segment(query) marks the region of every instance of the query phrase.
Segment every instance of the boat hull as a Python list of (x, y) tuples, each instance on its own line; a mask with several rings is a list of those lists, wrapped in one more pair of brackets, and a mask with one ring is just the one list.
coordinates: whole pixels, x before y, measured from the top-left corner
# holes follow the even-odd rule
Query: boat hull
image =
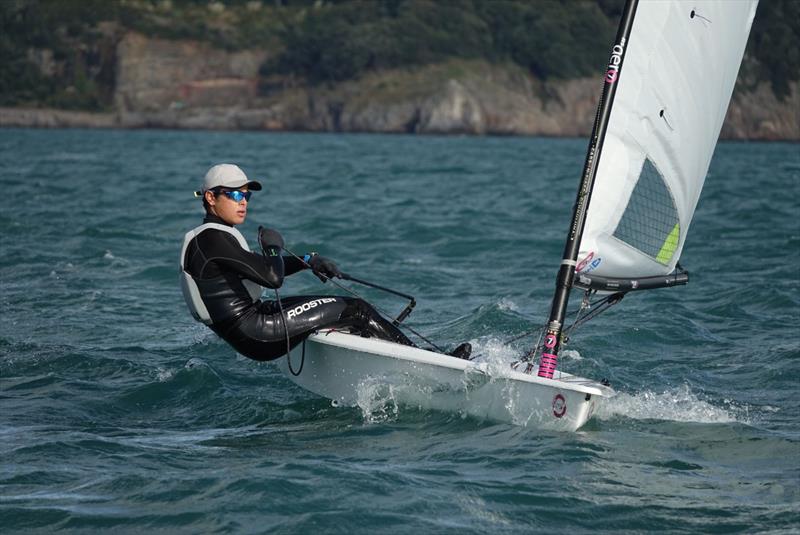
[[(453, 412), (488, 420), (546, 429), (572, 431), (579, 429), (594, 414), (602, 400), (613, 394), (611, 389), (589, 380), (557, 372), (555, 379), (546, 379), (512, 370), (507, 364), (495, 366), (467, 361), (421, 349), (334, 331), (326, 331), (311, 335), (304, 344), (292, 352), (291, 365), (296, 375), (290, 371), (288, 359), (281, 359), (279, 366), (292, 381), (305, 389), (343, 405), (369, 407), (377, 401), (386, 401), (401, 405)], [(304, 350), (304, 358), (300, 370), (301, 354)]]

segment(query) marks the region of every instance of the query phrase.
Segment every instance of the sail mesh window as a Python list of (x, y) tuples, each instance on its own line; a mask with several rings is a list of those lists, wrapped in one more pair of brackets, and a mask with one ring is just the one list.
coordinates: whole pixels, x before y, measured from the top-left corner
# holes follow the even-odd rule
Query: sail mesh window
[(661, 174), (648, 158), (644, 162), (640, 176), (621, 219), (614, 233), (615, 237), (629, 244), (664, 265), (669, 264), (680, 240), (680, 224), (674, 200)]

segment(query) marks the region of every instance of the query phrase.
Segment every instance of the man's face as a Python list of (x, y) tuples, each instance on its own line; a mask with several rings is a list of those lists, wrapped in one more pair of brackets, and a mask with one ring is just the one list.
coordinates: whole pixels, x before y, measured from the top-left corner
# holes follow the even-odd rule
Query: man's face
[(217, 196), (212, 190), (205, 193), (211, 212), (230, 225), (238, 225), (243, 223), (246, 217), (248, 200), (242, 196), (238, 202), (230, 196), (237, 196), (236, 191), (247, 194), (248, 190), (247, 185), (237, 190), (222, 189)]

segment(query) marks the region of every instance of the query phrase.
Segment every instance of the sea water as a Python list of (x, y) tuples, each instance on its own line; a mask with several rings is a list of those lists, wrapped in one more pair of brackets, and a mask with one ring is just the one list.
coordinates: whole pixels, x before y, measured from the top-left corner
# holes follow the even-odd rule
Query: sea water
[[(796, 144), (720, 143), (681, 260), (692, 276), (689, 286), (634, 294), (575, 333), (559, 364), (562, 370), (597, 379), (607, 378), (618, 393), (579, 433), (549, 432), (401, 405), (393, 395), (394, 385), (363, 384), (358, 407), (339, 407), (292, 384), (273, 364), (248, 361), (190, 317), (179, 290), (177, 265), (183, 233), (201, 222), (202, 206), (192, 195), (209, 165), (235, 161), (265, 188), (253, 195), (242, 231), (254, 246), (258, 224), (278, 229), (293, 252), (316, 251), (333, 259), (349, 274), (414, 295), (419, 305), (406, 323), (442, 347), (470, 340), (481, 359), (510, 362), (534, 343), (533, 334), (507, 345), (504, 341), (541, 326), (546, 318), (586, 146), (583, 139), (433, 137), (149, 131), (26, 130), (0, 129), (0, 527), (4, 533), (48, 532), (185, 533), (573, 533), (630, 531), (784, 533), (800, 531), (800, 150)], [(342, 293), (303, 272), (286, 280), (282, 295)], [(393, 315), (406, 303), (366, 287), (353, 290)]]

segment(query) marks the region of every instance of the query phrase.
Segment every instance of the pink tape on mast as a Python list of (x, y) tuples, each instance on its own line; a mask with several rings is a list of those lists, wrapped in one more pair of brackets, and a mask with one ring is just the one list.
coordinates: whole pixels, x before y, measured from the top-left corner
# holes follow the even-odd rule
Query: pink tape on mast
[(552, 379), (554, 373), (556, 369), (557, 361), (557, 355), (552, 354), (548, 353), (543, 353), (541, 358), (539, 367), (538, 376), (550, 379)]

